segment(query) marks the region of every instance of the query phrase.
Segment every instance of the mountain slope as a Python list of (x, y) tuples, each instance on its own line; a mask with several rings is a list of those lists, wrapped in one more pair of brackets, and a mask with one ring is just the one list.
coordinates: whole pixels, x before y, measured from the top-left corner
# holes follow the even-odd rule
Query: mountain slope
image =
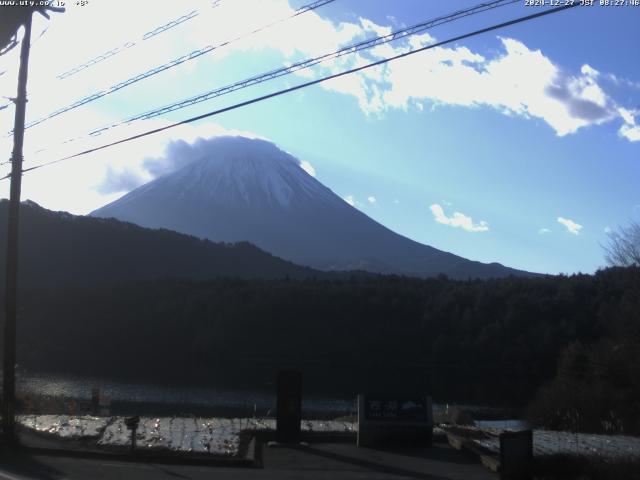
[(159, 178), (134, 190), (120, 199), (91, 213), (95, 217), (111, 217), (153, 228), (165, 228), (217, 241), (231, 242), (248, 241), (273, 254), (299, 264), (325, 270), (341, 270), (360, 269), (375, 272), (428, 276), (445, 274), (454, 278), (497, 277), (525, 273), (496, 264), (474, 262), (414, 241), (393, 232), (354, 208), (302, 169), (296, 159), (269, 142), (239, 137), (219, 137), (208, 141), (200, 157), (177, 171)]
[[(151, 230), (112, 219), (107, 220), (74, 215), (64, 212), (52, 212), (29, 201), (22, 203), (20, 225), (20, 283), (25, 286), (67, 286), (151, 280), (165, 278), (178, 278), (198, 280), (220, 277), (265, 278), (305, 278), (319, 273), (307, 268), (301, 267), (275, 257), (247, 243), (233, 245), (219, 244), (166, 230)], [(5, 252), (8, 201), (0, 200), (0, 251)], [(0, 256), (0, 270), (4, 271), (5, 256)], [(3, 275), (0, 284), (5, 285)]]

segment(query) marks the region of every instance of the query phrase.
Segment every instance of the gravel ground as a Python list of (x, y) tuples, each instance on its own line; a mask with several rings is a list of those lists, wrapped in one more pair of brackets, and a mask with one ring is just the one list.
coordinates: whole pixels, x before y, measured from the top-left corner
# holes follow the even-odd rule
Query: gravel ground
[[(611, 435), (576, 433), (559, 431), (533, 430), (534, 456), (538, 457), (556, 455), (590, 456), (596, 454), (602, 457), (614, 460), (618, 458), (635, 458), (640, 459), (640, 437), (636, 437), (621, 435)], [(471, 437), (476, 444), (494, 453), (499, 455), (499, 434), (509, 429), (466, 427), (457, 427), (458, 432), (466, 431), (465, 436)]]
[[(242, 432), (274, 431), (276, 427), (275, 419), (243, 418), (194, 418), (172, 417), (141, 417), (136, 438), (138, 449), (157, 449), (227, 456), (235, 456), (239, 454)], [(125, 426), (123, 417), (106, 417), (51, 415), (25, 415), (18, 417), (18, 421), (22, 426), (40, 433), (60, 439), (89, 441), (100, 447), (109, 448), (121, 448), (130, 446), (131, 431)], [(355, 433), (358, 425), (345, 421), (303, 420), (301, 427), (303, 432), (342, 433)]]

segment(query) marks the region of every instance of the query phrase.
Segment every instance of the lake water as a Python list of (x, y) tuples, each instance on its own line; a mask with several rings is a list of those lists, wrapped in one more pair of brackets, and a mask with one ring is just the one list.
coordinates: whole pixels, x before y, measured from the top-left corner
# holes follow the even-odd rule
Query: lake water
[[(274, 417), (276, 408), (276, 396), (275, 387), (258, 389), (214, 387), (201, 387), (136, 383), (83, 377), (29, 374), (18, 374), (16, 388), (18, 396), (45, 397), (74, 400), (87, 403), (91, 401), (92, 389), (99, 388), (101, 397), (110, 399), (110, 413), (116, 415), (142, 414), (147, 415), (170, 415), (241, 416)], [(303, 394), (303, 418), (333, 418), (357, 414), (357, 406), (355, 397), (336, 396), (312, 394)], [(492, 420), (511, 417), (501, 408), (491, 408), (457, 404), (471, 413), (473, 418), (478, 419)], [(448, 405), (444, 403), (433, 404), (434, 415), (446, 413)], [(61, 411), (40, 411), (36, 413), (64, 413)], [(515, 426), (499, 425), (503, 428), (510, 428)]]
[[(70, 398), (81, 401), (91, 401), (92, 388), (99, 388), (102, 397), (108, 397), (114, 407), (126, 405), (143, 405), (151, 410), (161, 409), (166, 412), (173, 409), (177, 412), (201, 412), (206, 409), (263, 416), (275, 415), (276, 397), (274, 385), (272, 390), (204, 387), (192, 387), (169, 385), (130, 383), (110, 380), (74, 377), (69, 376), (27, 375), (18, 375), (16, 389), (19, 396)], [(310, 396), (303, 397), (303, 413), (321, 413), (335, 415), (350, 415), (356, 412), (355, 398), (335, 397), (316, 395)]]

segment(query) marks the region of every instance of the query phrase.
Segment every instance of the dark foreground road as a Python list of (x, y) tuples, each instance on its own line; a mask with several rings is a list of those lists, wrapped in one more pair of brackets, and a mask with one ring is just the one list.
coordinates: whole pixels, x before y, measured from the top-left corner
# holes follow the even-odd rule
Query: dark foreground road
[(475, 458), (443, 444), (435, 444), (433, 448), (410, 451), (405, 450), (392, 452), (356, 448), (353, 444), (341, 443), (317, 443), (305, 448), (269, 448), (265, 446), (262, 452), (263, 468), (253, 468), (159, 464), (45, 455), (40, 454), (0, 452), (0, 480), (107, 479), (145, 480), (210, 479), (258, 479), (262, 480), (291, 479), (395, 479), (452, 480), (496, 480), (497, 476), (479, 464)]

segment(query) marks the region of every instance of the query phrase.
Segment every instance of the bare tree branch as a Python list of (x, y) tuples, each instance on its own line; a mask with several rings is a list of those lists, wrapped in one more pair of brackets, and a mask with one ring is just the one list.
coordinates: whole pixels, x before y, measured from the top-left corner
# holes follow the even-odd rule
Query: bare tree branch
[(636, 221), (631, 221), (629, 225), (624, 227), (620, 227), (616, 230), (609, 233), (608, 244), (603, 246), (605, 253), (605, 259), (610, 266), (640, 266), (640, 223)]

